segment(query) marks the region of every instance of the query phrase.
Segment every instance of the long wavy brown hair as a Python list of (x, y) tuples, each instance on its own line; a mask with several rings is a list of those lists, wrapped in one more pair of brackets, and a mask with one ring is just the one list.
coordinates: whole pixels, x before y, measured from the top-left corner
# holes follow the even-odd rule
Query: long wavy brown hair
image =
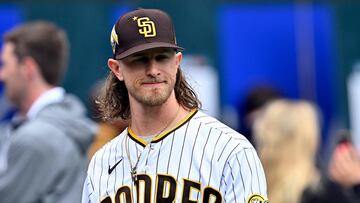
[[(98, 105), (101, 115), (104, 120), (113, 120), (119, 118), (126, 119), (130, 119), (130, 106), (128, 92), (126, 87), (124, 81), (120, 81), (113, 72), (110, 72), (108, 76), (101, 92), (96, 101), (97, 106)], [(201, 108), (201, 103), (196, 94), (187, 81), (180, 67), (176, 76), (176, 81), (174, 89), (175, 93), (175, 97), (180, 105), (187, 109)]]

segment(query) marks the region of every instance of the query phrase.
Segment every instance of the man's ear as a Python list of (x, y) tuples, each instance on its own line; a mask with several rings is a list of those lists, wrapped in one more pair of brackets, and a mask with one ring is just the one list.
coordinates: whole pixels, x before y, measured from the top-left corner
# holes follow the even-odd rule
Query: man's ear
[(122, 72), (120, 68), (119, 62), (117, 60), (110, 58), (109, 60), (108, 58), (108, 62), (107, 64), (109, 68), (116, 76), (120, 81), (123, 81), (123, 76)]
[(23, 70), (24, 76), (28, 79), (33, 80), (35, 78), (42, 78), (43, 80), (43, 77), (40, 70), (38, 63), (31, 57), (27, 56), (22, 59), (21, 62), (23, 66)]
[(176, 62), (175, 60), (176, 66), (178, 69), (180, 67), (180, 65), (182, 58), (182, 54), (183, 53), (179, 52), (177, 54), (176, 52), (175, 58)]

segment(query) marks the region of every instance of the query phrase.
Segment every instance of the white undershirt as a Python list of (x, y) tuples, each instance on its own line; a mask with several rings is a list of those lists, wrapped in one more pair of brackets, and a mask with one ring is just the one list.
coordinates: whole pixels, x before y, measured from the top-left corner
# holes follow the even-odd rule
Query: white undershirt
[(155, 136), (156, 135), (153, 135), (149, 136), (138, 136), (145, 141), (145, 142), (150, 143)]

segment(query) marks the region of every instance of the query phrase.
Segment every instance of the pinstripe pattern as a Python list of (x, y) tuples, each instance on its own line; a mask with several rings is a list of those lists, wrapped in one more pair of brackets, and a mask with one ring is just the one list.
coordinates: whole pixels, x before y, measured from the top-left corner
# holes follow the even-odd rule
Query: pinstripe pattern
[[(101, 185), (102, 184), (101, 179), (102, 181), (103, 168), (104, 170), (103, 163), (103, 159), (104, 161), (103, 157), (104, 159), (105, 149), (102, 153), (101, 160), (101, 165), (100, 172), (101, 170), (99, 180), (99, 185)], [(99, 191), (99, 194), (101, 194), (101, 191), (102, 187), (98, 187)]]
[(209, 133), (207, 137), (203, 152), (202, 151), (202, 156), (200, 164), (199, 173), (199, 178), (198, 182), (200, 182), (201, 176), (201, 170), (204, 156), (206, 147), (209, 139), (212, 128), (210, 128)]
[(190, 176), (190, 172), (192, 167), (192, 163), (194, 156), (194, 151), (196, 143), (196, 141), (198, 137), (199, 131), (201, 126), (201, 122), (198, 128), (197, 132), (195, 136), (195, 140), (192, 146), (192, 152), (190, 158), (191, 159), (190, 162), (190, 166), (188, 171), (188, 175), (187, 177), (189, 180)]
[[(114, 145), (115, 142), (114, 142), (112, 143), (111, 144), (109, 148), (109, 152), (110, 151), (108, 154), (108, 165), (111, 166), (109, 165), (113, 165), (117, 162), (114, 162), (113, 164), (109, 163), (111, 162), (111, 157), (109, 156), (115, 152), (111, 152), (111, 151), (115, 151), (115, 149), (113, 149)], [(109, 191), (109, 188), (110, 190), (109, 185), (110, 176), (108, 176), (107, 178), (107, 182), (106, 186), (107, 184), (106, 190), (106, 194), (109, 195), (108, 189)], [(113, 185), (115, 185), (114, 183)]]
[[(190, 188), (189, 196), (185, 198), (201, 202), (204, 197), (204, 188), (209, 187), (221, 195), (223, 202), (245, 203), (252, 194), (258, 194), (266, 197), (266, 182), (262, 166), (254, 149), (248, 141), (241, 135), (214, 118), (196, 110), (187, 120), (173, 130), (165, 134), (160, 138), (155, 137), (153, 142), (146, 144), (137, 136), (126, 130), (96, 153), (89, 164), (88, 177), (84, 185), (83, 202), (99, 202), (109, 195), (114, 202), (117, 189), (127, 186), (131, 191), (133, 200), (137, 203), (135, 187), (132, 182), (130, 171), (130, 161), (126, 155), (124, 147), (129, 147), (132, 166), (139, 157), (137, 173), (148, 176), (150, 181), (147, 186), (146, 191), (151, 191), (151, 202), (156, 202), (157, 183), (162, 179), (158, 177), (166, 175), (174, 178), (176, 185), (172, 185), (176, 190), (174, 202), (181, 202), (185, 188), (190, 187), (200, 187), (198, 191)], [(108, 174), (107, 169), (115, 164), (122, 157), (121, 164), (115, 167), (112, 173)], [(140, 198), (143, 198), (145, 191), (140, 191)], [(171, 193), (169, 188), (164, 188), (167, 194)]]
[(178, 167), (177, 165), (178, 169), (176, 179), (177, 180), (179, 179), (179, 175), (180, 167), (182, 160), (183, 152), (184, 150), (185, 140), (187, 136), (187, 133), (189, 125), (191, 121), (190, 120), (187, 124), (185, 132), (185, 136), (183, 136), (183, 138), (181, 150), (179, 162)]
[[(208, 181), (208, 186), (211, 184), (212, 170), (214, 168), (210, 167), (210, 173)], [(213, 150), (211, 160), (211, 164), (209, 165), (213, 165), (214, 156), (215, 154), (215, 150)], [(218, 137), (214, 148), (216, 149), (217, 147), (217, 145), (221, 136), (222, 132), (220, 132), (220, 135)]]
[[(115, 178), (114, 183), (114, 188), (113, 186), (114, 190), (113, 190), (115, 194), (116, 189), (117, 179), (117, 170), (114, 171), (115, 175), (114, 180)], [(119, 148), (115, 147), (115, 150), (114, 163), (116, 163), (116, 157), (118, 157), (118, 149)], [(118, 139), (117, 144), (115, 146), (118, 146), (120, 141), (120, 139)]]
[(169, 155), (167, 167), (167, 169), (166, 173), (168, 173), (170, 165), (170, 160), (172, 153), (173, 146), (174, 140), (174, 136), (172, 136), (172, 138), (170, 150), (171, 153)]

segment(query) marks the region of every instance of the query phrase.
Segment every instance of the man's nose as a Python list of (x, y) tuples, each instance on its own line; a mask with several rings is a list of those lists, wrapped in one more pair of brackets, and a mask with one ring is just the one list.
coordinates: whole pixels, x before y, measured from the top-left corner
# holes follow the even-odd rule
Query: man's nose
[(149, 75), (153, 76), (160, 75), (159, 66), (159, 65), (155, 59), (150, 59), (152, 60), (149, 60), (146, 70), (146, 74)]

